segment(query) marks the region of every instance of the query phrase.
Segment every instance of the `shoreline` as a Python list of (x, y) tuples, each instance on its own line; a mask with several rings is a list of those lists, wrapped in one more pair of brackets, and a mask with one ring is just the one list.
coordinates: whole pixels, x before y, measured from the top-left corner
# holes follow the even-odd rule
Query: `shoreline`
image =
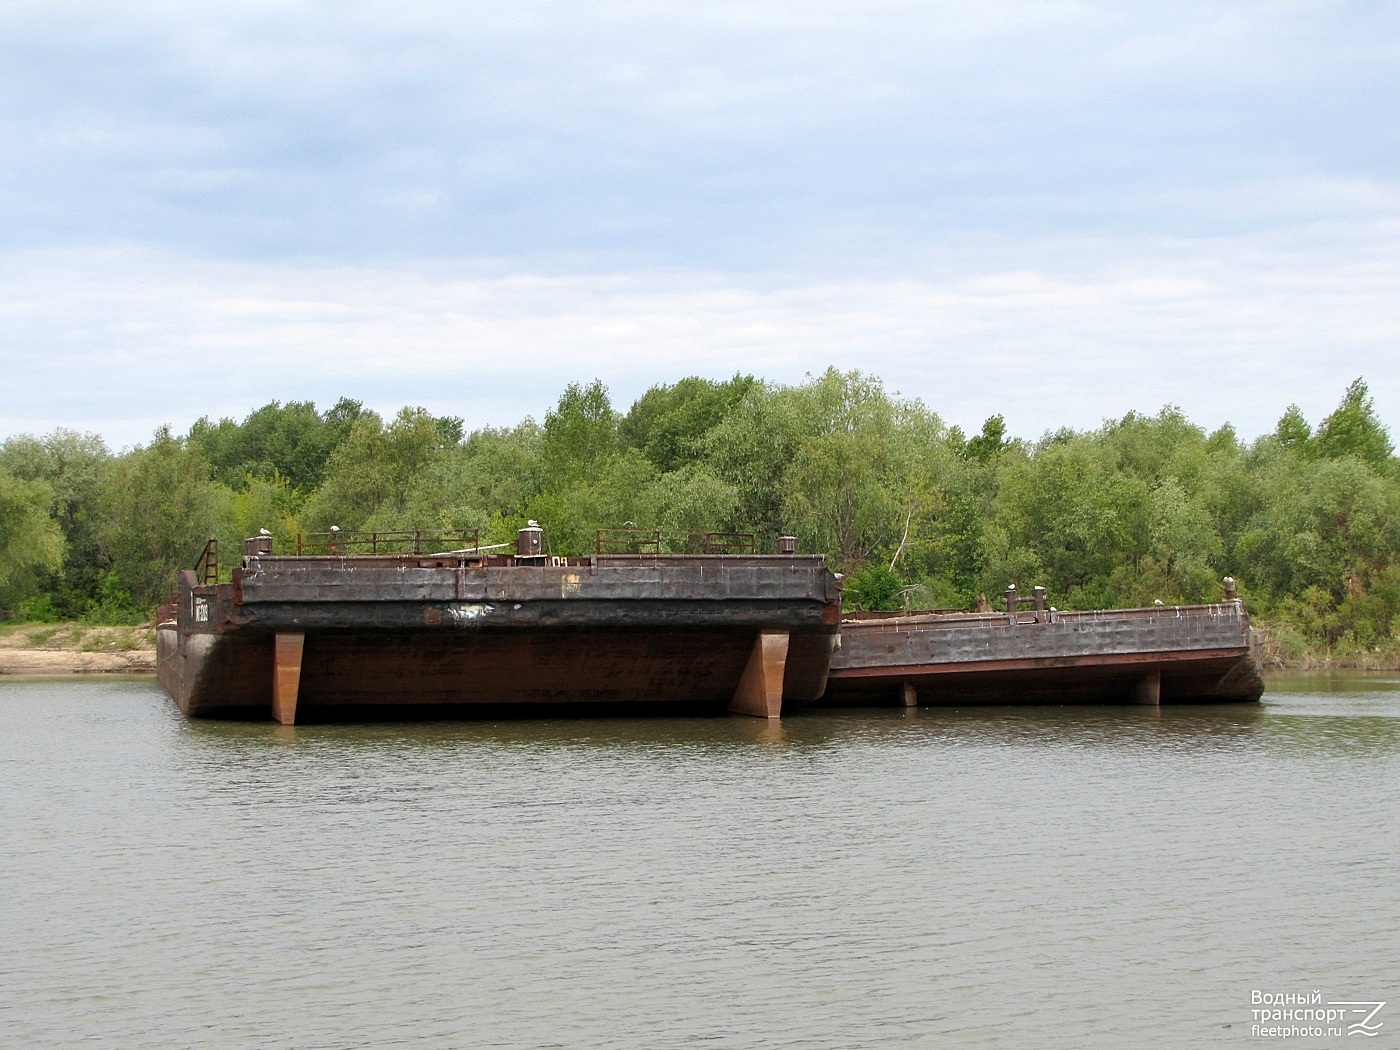
[(156, 672), (155, 653), (136, 652), (121, 654), (58, 652), (51, 650), (10, 650), (0, 651), (0, 678), (79, 677), (90, 677), (96, 675), (129, 675), (154, 676)]
[(131, 626), (91, 626), (69, 623), (65, 624), (13, 624), (0, 627), (0, 677), (63, 677), (105, 675), (153, 675), (156, 670), (155, 630), (153, 625)]
[[(155, 625), (109, 627), (68, 624), (20, 624), (0, 625), (0, 677), (78, 677), (96, 675), (154, 675), (156, 671)], [(1340, 657), (1329, 654), (1306, 653), (1292, 658), (1284, 657), (1277, 646), (1269, 644), (1268, 628), (1256, 629), (1260, 644), (1260, 667), (1266, 675), (1285, 673), (1369, 672), (1380, 673), (1400, 672), (1400, 658), (1391, 652), (1350, 654)]]

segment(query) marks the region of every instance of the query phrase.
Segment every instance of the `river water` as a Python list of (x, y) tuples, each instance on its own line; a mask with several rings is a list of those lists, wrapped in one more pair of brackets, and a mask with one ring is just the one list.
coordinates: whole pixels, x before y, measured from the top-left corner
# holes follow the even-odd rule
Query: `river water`
[(8, 1047), (1058, 1047), (1341, 1046), (1347, 1038), (1273, 1038), (1252, 1034), (1255, 992), (1387, 1003), (1371, 1046), (1400, 1045), (1400, 677), (1278, 678), (1261, 706), (823, 711), (768, 724), (746, 718), (514, 721), (297, 727), (185, 721), (151, 680), (0, 683), (0, 1045)]

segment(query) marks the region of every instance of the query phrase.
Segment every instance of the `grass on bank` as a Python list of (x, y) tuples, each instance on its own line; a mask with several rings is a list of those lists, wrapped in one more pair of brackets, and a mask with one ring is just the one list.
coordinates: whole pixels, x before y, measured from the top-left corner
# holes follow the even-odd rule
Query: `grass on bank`
[(64, 622), (39, 624), (31, 623), (13, 623), (0, 625), (0, 648), (88, 652), (119, 652), (155, 649), (155, 628), (152, 624), (111, 626)]

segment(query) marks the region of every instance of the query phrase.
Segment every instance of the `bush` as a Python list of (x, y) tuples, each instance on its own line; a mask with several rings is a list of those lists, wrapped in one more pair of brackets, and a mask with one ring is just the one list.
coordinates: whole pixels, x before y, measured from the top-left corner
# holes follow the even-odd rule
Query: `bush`
[(44, 623), (62, 622), (65, 618), (55, 606), (51, 596), (46, 593), (27, 598), (17, 603), (10, 617), (13, 622)]
[(114, 571), (101, 573), (96, 600), (89, 605), (81, 617), (82, 622), (94, 625), (118, 626), (142, 624), (147, 618), (146, 611), (139, 606), (128, 591), (123, 587)]
[(901, 608), (899, 599), (903, 584), (899, 577), (885, 565), (871, 565), (849, 576), (846, 581), (844, 593), (847, 606), (854, 609), (873, 611), (891, 611)]

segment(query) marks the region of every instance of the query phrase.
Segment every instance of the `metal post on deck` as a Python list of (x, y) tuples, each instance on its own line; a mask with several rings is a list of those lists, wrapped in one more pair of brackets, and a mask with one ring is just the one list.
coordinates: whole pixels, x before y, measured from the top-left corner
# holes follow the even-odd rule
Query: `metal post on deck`
[(1033, 604), (1037, 623), (1045, 622), (1046, 602), (1046, 587), (1037, 585), (1033, 589)]
[(1006, 592), (1006, 605), (1008, 616), (1008, 621), (1010, 625), (1015, 626), (1017, 621), (1018, 600), (1017, 593), (1017, 589), (1016, 584), (1012, 583), (1008, 585)]
[(542, 528), (532, 522), (526, 527), (518, 530), (517, 536), (516, 553), (517, 558), (537, 558), (542, 556), (543, 547), (542, 534)]

